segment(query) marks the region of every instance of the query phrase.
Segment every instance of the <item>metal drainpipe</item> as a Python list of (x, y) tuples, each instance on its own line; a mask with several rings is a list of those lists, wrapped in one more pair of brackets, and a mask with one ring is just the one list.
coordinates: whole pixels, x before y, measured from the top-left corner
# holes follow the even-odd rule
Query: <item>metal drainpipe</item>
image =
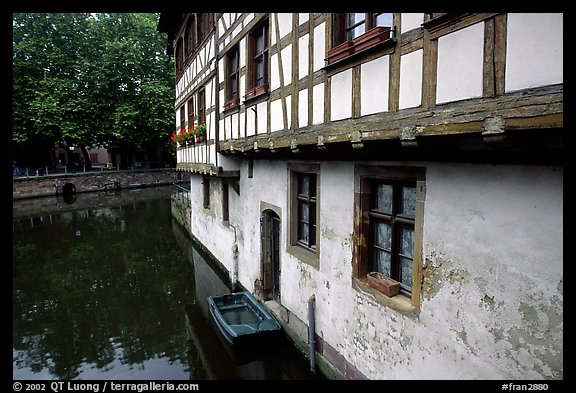
[(238, 247), (237, 243), (236, 230), (235, 226), (231, 225), (230, 225), (234, 230), (234, 242), (232, 246), (232, 256), (233, 262), (232, 260), (231, 275), (231, 287), (233, 293), (237, 290), (238, 274)]
[(314, 304), (315, 304), (315, 293), (308, 299), (308, 313), (309, 327), (308, 331), (309, 335), (310, 359), (310, 370), (314, 373), (316, 370), (316, 362), (315, 343), (315, 339), (314, 335), (315, 329)]

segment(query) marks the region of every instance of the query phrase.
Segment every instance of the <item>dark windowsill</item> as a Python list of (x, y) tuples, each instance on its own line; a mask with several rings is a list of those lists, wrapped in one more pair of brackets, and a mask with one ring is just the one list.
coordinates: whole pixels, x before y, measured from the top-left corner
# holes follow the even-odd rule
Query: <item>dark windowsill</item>
[(245, 97), (245, 104), (249, 103), (258, 98), (266, 95), (267, 96), (269, 92), (269, 87), (268, 83), (263, 83), (265, 84), (259, 85), (247, 91)]
[(394, 45), (396, 41), (392, 34), (393, 30), (385, 27), (378, 26), (355, 38), (353, 40), (344, 42), (329, 50), (326, 57), (327, 65), (325, 68), (334, 64), (339, 63), (367, 50), (382, 45)]
[(237, 107), (238, 106), (240, 101), (238, 97), (236, 98), (234, 98), (228, 101), (224, 104), (224, 111), (226, 111)]

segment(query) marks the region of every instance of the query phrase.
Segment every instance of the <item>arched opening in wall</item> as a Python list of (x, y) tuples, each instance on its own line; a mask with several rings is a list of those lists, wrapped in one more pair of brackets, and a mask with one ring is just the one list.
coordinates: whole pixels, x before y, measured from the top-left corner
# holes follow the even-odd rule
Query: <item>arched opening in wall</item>
[(262, 212), (261, 219), (261, 276), (257, 287), (263, 300), (274, 300), (280, 302), (280, 218), (277, 213), (268, 209)]
[(76, 187), (74, 184), (70, 183), (65, 183), (62, 189), (63, 198), (65, 203), (70, 204), (74, 203), (76, 200)]

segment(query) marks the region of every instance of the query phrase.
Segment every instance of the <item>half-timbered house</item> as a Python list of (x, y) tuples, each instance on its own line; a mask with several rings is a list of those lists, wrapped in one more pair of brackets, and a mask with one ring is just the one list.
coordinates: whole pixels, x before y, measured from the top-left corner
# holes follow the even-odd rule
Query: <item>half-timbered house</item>
[(308, 302), (315, 298), (316, 353), (320, 367), (349, 379), (563, 379), (563, 14), (533, 13), (162, 13), (157, 30), (168, 33), (168, 48), (176, 61), (175, 134), (188, 133), (192, 137), (177, 142), (177, 170), (191, 172), (191, 232), (241, 286), (258, 295), (278, 317), (294, 341), (308, 346)]

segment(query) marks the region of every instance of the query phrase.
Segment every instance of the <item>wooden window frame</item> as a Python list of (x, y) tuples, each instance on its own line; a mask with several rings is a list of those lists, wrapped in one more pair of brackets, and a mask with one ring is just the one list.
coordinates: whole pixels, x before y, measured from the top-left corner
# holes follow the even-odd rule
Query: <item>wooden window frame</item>
[(202, 180), (203, 190), (203, 208), (206, 209), (210, 209), (210, 177), (206, 176), (203, 176), (203, 182)]
[[(407, 228), (414, 231), (415, 225), (415, 217), (405, 216), (400, 210), (402, 199), (402, 188), (411, 186), (416, 187), (416, 180), (398, 180), (371, 179), (365, 179), (369, 184), (363, 185), (370, 188), (370, 205), (367, 213), (369, 218), (368, 241), (367, 245), (368, 249), (368, 257), (367, 266), (369, 271), (377, 271), (375, 253), (377, 249), (384, 251), (389, 252), (391, 257), (391, 269), (390, 278), (400, 283), (400, 292), (411, 297), (412, 285), (408, 286), (402, 283), (400, 259), (402, 255), (400, 251), (401, 241), (400, 237), (402, 228)], [(383, 212), (378, 210), (375, 206), (376, 185), (392, 185), (392, 199), (391, 203), (392, 207), (390, 212)], [(390, 227), (391, 235), (391, 244), (389, 250), (382, 247), (375, 242), (375, 226), (379, 223), (384, 223)]]
[(222, 219), (225, 223), (229, 222), (229, 187), (228, 183), (224, 180), (222, 180)]
[(186, 28), (184, 32), (184, 41), (186, 49), (186, 56), (188, 61), (191, 58), (196, 49), (197, 42), (196, 41), (197, 34), (196, 29), (196, 19), (194, 15), (190, 14), (186, 23)]
[[(332, 48), (328, 50), (326, 60), (328, 65), (330, 65), (372, 48), (379, 47), (381, 43), (387, 43), (392, 46), (395, 42), (395, 28), (393, 22), (391, 26), (376, 26), (376, 20), (377, 16), (383, 13), (366, 13), (362, 23), (359, 22), (351, 26), (347, 26), (347, 15), (350, 13), (334, 13), (332, 21)], [(349, 39), (348, 31), (362, 24), (366, 25), (365, 32), (359, 36)], [(395, 15), (391, 14), (393, 20)]]
[[(353, 281), (356, 287), (372, 293), (378, 293), (377, 298), (386, 298), (386, 304), (396, 307), (402, 306), (407, 300), (411, 307), (420, 307), (423, 256), (422, 258), (422, 250), (423, 217), (425, 196), (425, 167), (406, 167), (366, 165), (356, 165), (355, 170), (354, 186), (355, 192), (354, 201), (356, 213), (354, 219), (354, 246), (352, 262), (352, 271)], [(400, 227), (404, 225), (409, 226), (413, 225), (413, 239), (414, 249), (412, 255), (412, 284), (411, 291), (401, 287), (400, 295), (388, 299), (383, 294), (367, 285), (367, 274), (373, 270), (373, 258), (371, 245), (373, 241), (373, 225), (376, 220), (385, 218), (381, 215), (377, 216), (373, 210), (373, 188), (375, 183), (388, 183), (397, 185), (416, 184), (416, 211), (413, 220), (401, 216), (397, 218), (397, 225)], [(396, 233), (392, 232), (393, 237), (399, 233), (399, 228)], [(392, 240), (399, 244), (398, 237)], [(390, 215), (387, 219), (393, 219)], [(398, 198), (397, 194), (393, 197)]]
[(181, 132), (185, 130), (186, 126), (186, 120), (185, 105), (182, 105), (179, 110), (180, 116), (180, 128)]
[(189, 129), (194, 126), (194, 102), (193, 97), (190, 97), (188, 101), (187, 100), (188, 119), (188, 125)]
[[(259, 23), (250, 33), (248, 37), (248, 56), (247, 60), (248, 66), (248, 88), (245, 96), (246, 100), (268, 92), (269, 88), (269, 21), (267, 17), (266, 19)], [(264, 47), (260, 52), (256, 52), (256, 44), (259, 36), (263, 36)], [(263, 72), (262, 81), (258, 82), (256, 73), (258, 66), (262, 62)]]
[[(289, 212), (289, 225), (287, 247), (287, 251), (302, 261), (318, 269), (319, 268), (320, 246), (320, 164), (288, 163), (288, 179), (289, 185), (288, 190)], [(299, 205), (303, 202), (315, 207), (313, 211), (309, 210), (309, 239), (313, 237), (314, 245), (310, 242), (306, 244), (300, 240), (299, 225), (300, 220), (299, 211)], [(304, 175), (311, 175), (315, 177), (315, 184), (314, 191), (306, 196), (299, 192), (299, 179)], [(315, 219), (311, 226), (312, 217)], [(312, 235), (312, 226), (314, 227)]]
[[(224, 110), (232, 108), (239, 104), (240, 82), (240, 54), (239, 45), (237, 44), (226, 53), (225, 70), (225, 89), (226, 101), (224, 105)], [(235, 93), (233, 92), (235, 87)]]
[(205, 124), (206, 122), (206, 103), (205, 88), (203, 88), (198, 91), (198, 98), (197, 96), (198, 102), (198, 124)]

